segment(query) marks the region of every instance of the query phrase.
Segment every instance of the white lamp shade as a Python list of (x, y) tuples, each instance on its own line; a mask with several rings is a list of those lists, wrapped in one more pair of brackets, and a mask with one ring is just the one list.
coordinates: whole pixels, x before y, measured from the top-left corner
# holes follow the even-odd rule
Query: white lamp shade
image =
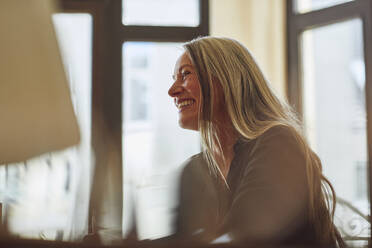
[(19, 162), (44, 153), (62, 149), (78, 143), (80, 138), (78, 124), (74, 113), (69, 90), (52, 22), (53, 4), (52, 0), (0, 0), (0, 164)]

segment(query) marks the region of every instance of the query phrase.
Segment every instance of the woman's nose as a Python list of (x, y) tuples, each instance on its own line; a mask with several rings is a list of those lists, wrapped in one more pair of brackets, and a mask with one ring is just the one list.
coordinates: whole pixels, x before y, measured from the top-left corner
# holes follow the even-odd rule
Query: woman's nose
[(172, 86), (169, 88), (168, 93), (169, 96), (174, 97), (181, 93), (182, 91), (182, 87), (179, 85), (177, 85), (177, 82), (174, 82)]

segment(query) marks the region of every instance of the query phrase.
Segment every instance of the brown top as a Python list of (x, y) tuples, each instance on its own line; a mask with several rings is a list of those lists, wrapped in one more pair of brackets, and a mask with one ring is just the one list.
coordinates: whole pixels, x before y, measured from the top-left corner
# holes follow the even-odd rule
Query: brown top
[(308, 192), (305, 162), (304, 157), (292, 132), (287, 127), (273, 127), (262, 135), (254, 140), (249, 141), (241, 139), (234, 146), (235, 155), (232, 161), (227, 178), (228, 187), (218, 178), (210, 173), (202, 154), (198, 154), (192, 157), (187, 161), (181, 178), (180, 195), (180, 202), (176, 224), (176, 234), (182, 237), (199, 237), (205, 240), (212, 240), (221, 234), (228, 233), (233, 242), (283, 244), (287, 245), (294, 244), (316, 245), (315, 233), (308, 221)]

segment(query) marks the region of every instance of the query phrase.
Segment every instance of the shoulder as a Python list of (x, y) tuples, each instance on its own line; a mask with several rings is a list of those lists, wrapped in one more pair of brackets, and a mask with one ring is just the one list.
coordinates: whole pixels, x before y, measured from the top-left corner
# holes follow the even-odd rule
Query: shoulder
[(234, 149), (236, 149), (236, 152), (243, 153), (247, 156), (251, 156), (255, 153), (260, 151), (263, 149), (269, 151), (283, 151), (300, 152), (300, 137), (292, 127), (282, 126), (275, 126), (270, 128), (256, 138), (251, 140), (239, 139)]
[(254, 144), (251, 152), (256, 152), (263, 149), (270, 153), (278, 153), (280, 154), (285, 153), (282, 155), (289, 153), (293, 154), (296, 153), (302, 153), (301, 150), (300, 136), (297, 133), (293, 128), (285, 126), (276, 126), (269, 129), (259, 136), (254, 140)]
[(270, 171), (273, 173), (277, 173), (282, 174), (284, 172), (295, 171), (304, 176), (306, 160), (302, 147), (301, 149), (300, 137), (293, 128), (282, 126), (276, 126), (269, 129), (254, 140), (252, 140), (250, 145), (242, 155), (247, 172), (255, 168), (259, 171), (266, 172)]
[(296, 132), (292, 127), (284, 126), (274, 126), (266, 131), (256, 139), (259, 143), (266, 142), (283, 142), (298, 143), (296, 137), (297, 136)]

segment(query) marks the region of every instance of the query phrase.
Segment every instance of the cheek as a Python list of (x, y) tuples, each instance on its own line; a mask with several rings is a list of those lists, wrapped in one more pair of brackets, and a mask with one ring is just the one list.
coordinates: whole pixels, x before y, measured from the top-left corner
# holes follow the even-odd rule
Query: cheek
[(197, 102), (200, 103), (201, 97), (200, 88), (196, 88), (194, 92), (194, 95)]
[(190, 92), (194, 98), (198, 101), (200, 101), (200, 95), (201, 95), (199, 82), (197, 81), (193, 81), (191, 82), (190, 82), (189, 86)]

